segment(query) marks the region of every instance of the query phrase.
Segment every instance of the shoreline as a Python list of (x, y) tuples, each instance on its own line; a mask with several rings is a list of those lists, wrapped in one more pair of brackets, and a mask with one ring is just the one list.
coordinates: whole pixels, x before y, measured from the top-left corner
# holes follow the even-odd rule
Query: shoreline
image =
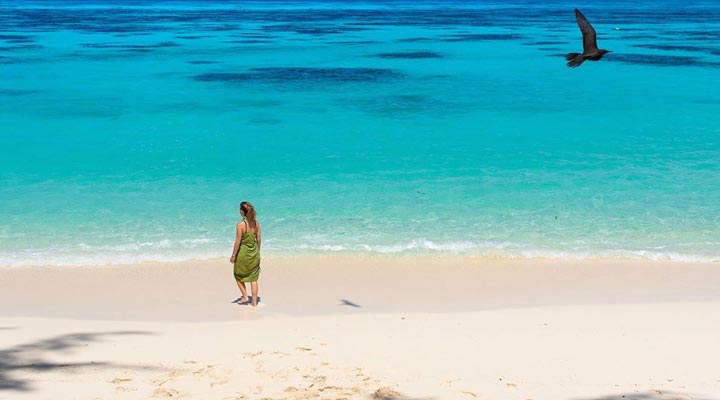
[[(393, 252), (345, 251), (294, 252), (274, 251), (264, 251), (262, 257), (276, 259), (321, 259), (330, 261), (368, 259), (410, 260), (423, 258), (432, 259), (439, 259), (483, 261), (490, 264), (503, 263), (525, 263), (536, 264), (550, 263), (567, 264), (571, 263), (598, 264), (618, 263), (623, 264), (672, 264), (685, 265), (689, 264), (706, 265), (720, 265), (720, 259), (703, 258), (703, 257), (679, 259), (643, 257), (580, 256), (570, 255), (561, 257), (547, 256), (533, 256), (460, 252), (432, 251)], [(100, 263), (35, 264), (9, 265), (0, 264), (0, 270), (7, 269), (42, 268), (120, 268), (124, 267), (211, 263), (219, 263), (224, 262), (226, 258), (216, 257), (202, 257), (177, 260), (150, 260), (134, 262)]]

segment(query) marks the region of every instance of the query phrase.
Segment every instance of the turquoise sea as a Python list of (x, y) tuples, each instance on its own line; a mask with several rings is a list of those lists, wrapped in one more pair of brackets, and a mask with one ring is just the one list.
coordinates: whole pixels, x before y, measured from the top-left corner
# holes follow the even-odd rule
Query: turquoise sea
[[(112, 0), (72, 1), (0, 0), (0, 266), (98, 264), (230, 257), (239, 201), (250, 200), (259, 211), (266, 253), (454, 253), (496, 257), (611, 258), (720, 261), (720, 1), (587, 1), (575, 4), (559, 1), (146, 1)], [(600, 47), (613, 50), (604, 60), (568, 70), (562, 55), (582, 48), (573, 10), (578, 5), (598, 31)]]

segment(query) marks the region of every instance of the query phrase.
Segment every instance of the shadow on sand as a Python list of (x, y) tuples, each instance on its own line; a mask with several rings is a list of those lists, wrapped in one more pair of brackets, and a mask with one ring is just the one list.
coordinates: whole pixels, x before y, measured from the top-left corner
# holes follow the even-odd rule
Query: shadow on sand
[[(248, 296), (248, 300), (245, 302), (240, 303), (241, 297), (237, 298), (231, 302), (231, 304), (244, 305), (250, 305), (252, 301), (252, 296)], [(262, 301), (262, 297), (260, 296), (258, 296), (258, 303), (259, 305)]]
[(362, 308), (362, 306), (356, 303), (350, 301), (346, 299), (340, 299), (340, 305), (343, 306), (347, 306), (357, 308)]
[(379, 389), (370, 395), (370, 398), (374, 400), (435, 400), (432, 398), (414, 398), (408, 397), (400, 393), (399, 393), (392, 389), (387, 387), (384, 387)]
[(152, 333), (140, 331), (117, 331), (113, 332), (81, 333), (67, 334), (18, 345), (0, 350), (0, 392), (9, 390), (20, 391), (32, 391), (31, 382), (37, 381), (36, 373), (71, 368), (98, 367), (109, 368), (146, 369), (149, 367), (132, 366), (117, 364), (101, 361), (94, 361), (66, 363), (62, 362), (52, 362), (47, 359), (50, 354), (67, 353), (110, 336), (135, 335), (147, 335)]
[(638, 393), (624, 393), (599, 397), (585, 398), (577, 398), (573, 400), (720, 400), (718, 397), (713, 398), (703, 397), (699, 397), (670, 391), (654, 390), (653, 391)]

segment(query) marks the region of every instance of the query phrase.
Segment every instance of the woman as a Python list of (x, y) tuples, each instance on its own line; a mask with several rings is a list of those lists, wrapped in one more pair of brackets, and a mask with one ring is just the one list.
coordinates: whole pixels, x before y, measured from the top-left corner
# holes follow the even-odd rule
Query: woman
[(244, 304), (248, 302), (247, 292), (245, 282), (250, 282), (252, 295), (251, 300), (252, 307), (256, 307), (258, 302), (258, 281), (260, 270), (260, 257), (261, 237), (260, 226), (256, 219), (256, 212), (254, 207), (248, 202), (242, 202), (240, 205), (240, 213), (243, 220), (236, 225), (236, 237), (234, 245), (233, 254), (230, 258), (230, 262), (234, 264), (234, 275), (242, 296), (238, 304)]

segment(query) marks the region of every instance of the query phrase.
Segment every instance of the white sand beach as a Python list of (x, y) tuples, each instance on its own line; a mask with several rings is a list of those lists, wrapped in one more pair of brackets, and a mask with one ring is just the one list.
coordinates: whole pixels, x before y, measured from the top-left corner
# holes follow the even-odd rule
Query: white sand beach
[(259, 308), (231, 303), (239, 297), (227, 260), (121, 266), (0, 268), (0, 399), (137, 399), (160, 398), (207, 399), (594, 399), (720, 399), (720, 271), (718, 264), (606, 261), (495, 260), (445, 256), (379, 256), (295, 257), (267, 256), (263, 261)]

